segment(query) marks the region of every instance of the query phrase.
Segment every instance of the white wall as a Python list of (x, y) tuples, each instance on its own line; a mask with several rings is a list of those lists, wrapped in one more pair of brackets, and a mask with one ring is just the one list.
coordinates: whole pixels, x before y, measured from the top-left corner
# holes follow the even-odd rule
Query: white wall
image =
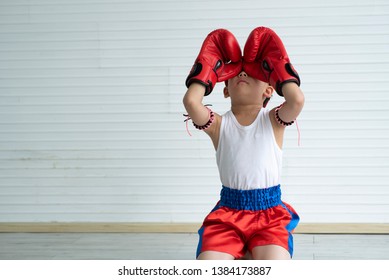
[[(282, 38), (292, 60), (302, 79), (302, 88), (306, 96), (306, 106), (298, 121), (301, 129), (302, 146), (298, 148), (296, 127), (288, 129), (284, 146), (284, 199), (294, 205), (304, 222), (389, 222), (389, 95), (388, 91), (389, 63), (389, 3), (383, 0), (273, 1), (212, 1), (172, 0), (168, 1), (94, 0), (0, 0), (0, 222), (70, 222), (74, 221), (123, 222), (201, 222), (218, 198), (220, 186), (213, 148), (206, 135), (191, 128), (193, 138), (187, 135), (184, 124), (182, 98), (185, 91), (184, 81), (206, 35), (215, 28), (227, 28), (235, 34), (242, 46), (253, 27), (264, 25), (273, 28)], [(219, 114), (228, 110), (229, 101), (222, 98), (222, 88), (220, 84), (206, 100)], [(268, 106), (277, 106), (282, 100), (276, 96)]]

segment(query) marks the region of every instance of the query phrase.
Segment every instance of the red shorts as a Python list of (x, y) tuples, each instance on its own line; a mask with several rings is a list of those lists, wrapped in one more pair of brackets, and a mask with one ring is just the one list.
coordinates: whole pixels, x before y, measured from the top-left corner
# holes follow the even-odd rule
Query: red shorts
[[(260, 197), (264, 191), (267, 193), (258, 199), (258, 195), (250, 193), (249, 200), (246, 192), (252, 191), (240, 191), (234, 190), (231, 197), (231, 189), (227, 189), (227, 200), (223, 194), (226, 189), (223, 188), (221, 199), (214, 209), (205, 219), (202, 226), (199, 231), (199, 242), (197, 252), (197, 258), (201, 252), (208, 251), (215, 251), (228, 253), (238, 259), (244, 256), (247, 250), (251, 252), (254, 247), (266, 245), (280, 245), (288, 251), (292, 257), (293, 253), (293, 238), (292, 233), (299, 221), (299, 217), (294, 209), (289, 205), (281, 201), (280, 186), (270, 188), (255, 190), (261, 192)], [(257, 203), (246, 203), (253, 200)], [(242, 192), (244, 197), (240, 200)], [(272, 194), (269, 196), (269, 190)], [(266, 202), (262, 203), (265, 198)]]

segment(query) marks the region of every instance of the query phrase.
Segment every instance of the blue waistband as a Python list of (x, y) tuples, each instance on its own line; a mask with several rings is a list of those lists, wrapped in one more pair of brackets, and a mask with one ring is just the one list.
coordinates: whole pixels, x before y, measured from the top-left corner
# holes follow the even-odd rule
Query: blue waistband
[(256, 211), (261, 210), (265, 210), (281, 204), (281, 190), (280, 185), (279, 185), (264, 189), (242, 190), (233, 189), (223, 186), (222, 186), (220, 202), (219, 206), (224, 206), (235, 209), (240, 210), (251, 210)]

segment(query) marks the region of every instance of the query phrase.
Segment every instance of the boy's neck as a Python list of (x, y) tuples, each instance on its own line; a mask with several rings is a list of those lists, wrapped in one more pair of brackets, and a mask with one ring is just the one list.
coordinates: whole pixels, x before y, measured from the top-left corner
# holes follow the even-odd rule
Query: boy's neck
[(231, 110), (237, 120), (241, 125), (246, 126), (247, 126), (253, 123), (257, 117), (263, 106), (259, 105), (250, 105), (240, 106), (232, 105)]
[(264, 106), (260, 105), (232, 105), (231, 108), (231, 110), (235, 116), (240, 115), (257, 115), (262, 108)]

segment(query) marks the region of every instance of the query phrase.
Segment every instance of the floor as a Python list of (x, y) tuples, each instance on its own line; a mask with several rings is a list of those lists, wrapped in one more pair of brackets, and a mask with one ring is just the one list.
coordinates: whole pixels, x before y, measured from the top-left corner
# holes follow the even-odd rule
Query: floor
[[(188, 234), (166, 233), (162, 234), (150, 233), (141, 234), (137, 233), (0, 233), (0, 260), (31, 260), (35, 259), (48, 260), (54, 259), (65, 260), (96, 260), (100, 259), (109, 260), (140, 260), (144, 259), (153, 260), (177, 260), (181, 259), (188, 260), (194, 259), (198, 240), (197, 234)], [(310, 260), (314, 259), (327, 260), (364, 260), (368, 259), (379, 260), (389, 260), (389, 235), (342, 235), (294, 234), (295, 245), (294, 260)]]

